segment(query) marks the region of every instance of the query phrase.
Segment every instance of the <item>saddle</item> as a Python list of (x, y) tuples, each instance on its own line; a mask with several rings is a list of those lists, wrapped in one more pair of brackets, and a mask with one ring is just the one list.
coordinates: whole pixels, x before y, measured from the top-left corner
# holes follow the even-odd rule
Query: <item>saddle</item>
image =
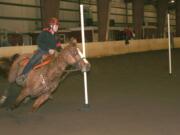
[[(40, 63), (36, 65), (31, 69), (34, 70), (35, 70), (45, 66), (46, 65), (48, 65), (52, 60), (52, 56), (48, 55), (44, 55)], [(19, 85), (24, 86), (25, 83), (27, 78), (27, 75), (23, 76), (18, 76), (16, 79), (16, 83)], [(23, 67), (29, 62), (30, 58), (31, 57), (25, 57), (20, 61), (19, 65)]]
[[(52, 56), (50, 55), (43, 55), (41, 62), (34, 66), (32, 70), (41, 68), (42, 67), (49, 64), (51, 62), (52, 58)], [(19, 65), (22, 66), (24, 66), (29, 62), (30, 58), (31, 57), (25, 57), (20, 61)]]

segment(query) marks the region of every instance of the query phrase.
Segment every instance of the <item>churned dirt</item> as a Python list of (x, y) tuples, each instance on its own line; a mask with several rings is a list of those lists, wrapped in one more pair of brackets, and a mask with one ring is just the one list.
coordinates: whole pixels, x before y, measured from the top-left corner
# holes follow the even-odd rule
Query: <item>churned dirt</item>
[[(180, 54), (180, 50), (177, 49), (172, 51), (172, 68), (173, 74), (169, 76), (168, 69), (168, 51), (163, 51), (139, 53), (107, 57), (94, 59), (89, 59), (92, 66), (91, 70), (88, 74), (88, 87), (90, 110), (89, 112), (80, 111), (84, 103), (84, 96), (83, 75), (79, 72), (73, 73), (66, 78), (59, 86), (57, 90), (53, 95), (53, 99), (46, 102), (36, 113), (30, 113), (31, 106), (34, 100), (33, 99), (26, 104), (21, 104), (15, 111), (7, 111), (7, 107), (14, 102), (15, 98), (20, 90), (20, 87), (13, 85), (10, 89), (10, 94), (7, 102), (0, 110), (0, 135), (179, 135), (180, 133)], [(0, 83), (0, 93), (8, 86), (7, 82), (1, 78)]]

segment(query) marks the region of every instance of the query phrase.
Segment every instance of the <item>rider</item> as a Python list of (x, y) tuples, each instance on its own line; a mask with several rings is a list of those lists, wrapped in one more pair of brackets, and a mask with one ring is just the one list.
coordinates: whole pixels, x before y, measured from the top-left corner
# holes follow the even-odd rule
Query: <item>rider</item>
[(37, 39), (38, 50), (37, 51), (32, 57), (28, 63), (25, 67), (22, 73), (18, 78), (18, 80), (23, 81), (24, 81), (27, 76), (27, 75), (32, 68), (41, 61), (41, 59), (44, 54), (48, 54), (52, 55), (54, 54), (56, 49), (59, 47), (61, 47), (61, 45), (60, 43), (56, 41), (55, 37), (55, 33), (58, 31), (59, 23), (58, 19), (53, 17), (48, 20), (48, 27), (44, 28), (42, 32), (39, 35)]

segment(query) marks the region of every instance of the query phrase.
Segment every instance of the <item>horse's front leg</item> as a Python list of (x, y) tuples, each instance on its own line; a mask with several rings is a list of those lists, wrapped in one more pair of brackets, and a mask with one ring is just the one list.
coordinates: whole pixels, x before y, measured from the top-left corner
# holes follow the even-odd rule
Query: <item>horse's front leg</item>
[(32, 107), (32, 108), (31, 112), (35, 112), (44, 102), (48, 99), (50, 95), (48, 94), (44, 94), (40, 96), (35, 100), (35, 101)]
[(48, 92), (40, 96), (36, 99), (34, 104), (33, 104), (31, 112), (35, 112), (47, 99), (52, 99), (52, 97), (51, 93), (57, 88), (59, 81), (60, 80), (53, 80), (55, 81), (51, 83), (51, 84), (47, 89)]
[(21, 92), (17, 98), (15, 102), (11, 107), (12, 110), (16, 108), (17, 108), (17, 107), (25, 98), (26, 97), (29, 95), (29, 89), (28, 88), (24, 88)]

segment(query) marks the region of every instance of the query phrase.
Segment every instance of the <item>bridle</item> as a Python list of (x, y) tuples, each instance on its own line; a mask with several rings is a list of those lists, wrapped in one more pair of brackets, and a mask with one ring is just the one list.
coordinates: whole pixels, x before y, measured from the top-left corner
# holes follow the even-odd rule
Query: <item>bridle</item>
[[(88, 62), (81, 52), (79, 48), (76, 48), (78, 52), (78, 54), (76, 54), (75, 53), (75, 58), (76, 56), (77, 55), (78, 55), (79, 53), (80, 59), (76, 61), (73, 65), (77, 65), (82, 61), (86, 62), (84, 63), (88, 63)], [(66, 72), (70, 72), (79, 71), (79, 69), (77, 68), (73, 69), (70, 69), (64, 71)]]

